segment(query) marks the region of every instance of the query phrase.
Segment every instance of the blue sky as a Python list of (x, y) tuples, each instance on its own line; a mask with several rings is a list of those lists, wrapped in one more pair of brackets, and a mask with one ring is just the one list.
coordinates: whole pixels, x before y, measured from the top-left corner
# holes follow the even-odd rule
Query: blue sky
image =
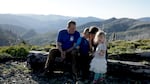
[(46, 15), (50, 14), (54, 14), (68, 16), (74, 16), (83, 17), (92, 16), (100, 18), (107, 19), (113, 17), (121, 18), (126, 17), (131, 18), (150, 17), (150, 0), (0, 0), (0, 14), (8, 13), (19, 14), (42, 14)]

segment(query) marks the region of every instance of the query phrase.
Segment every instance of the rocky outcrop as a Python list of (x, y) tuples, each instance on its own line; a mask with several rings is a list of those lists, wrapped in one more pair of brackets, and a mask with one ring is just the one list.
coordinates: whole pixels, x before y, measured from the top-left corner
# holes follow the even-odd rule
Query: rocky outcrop
[(141, 61), (145, 60), (146, 61), (150, 61), (150, 52), (139, 52), (137, 53), (129, 53), (123, 54), (111, 55), (107, 58), (117, 60), (130, 61)]
[(48, 52), (38, 51), (30, 51), (28, 56), (27, 57), (27, 66), (28, 68), (36, 70), (43, 69), (48, 55)]
[[(127, 77), (129, 76), (135, 78), (139, 77), (140, 75), (143, 78), (150, 78), (150, 63), (146, 61), (143, 61), (144, 60), (150, 60), (150, 57), (148, 56), (142, 56), (145, 54), (141, 53), (142, 54), (138, 53), (139, 54), (135, 53), (137, 54), (127, 54), (115, 55), (109, 56), (108, 63), (108, 74), (112, 75), (127, 76)], [(48, 52), (36, 51), (30, 51), (30, 55), (29, 53), (27, 60), (27, 64), (28, 68), (34, 69), (35, 70), (44, 69), (44, 67), (48, 54)], [(62, 67), (60, 66), (56, 66), (57, 64), (56, 65), (54, 64), (55, 65), (51, 67), (58, 68)], [(56, 69), (54, 70), (58, 70), (60, 69)], [(111, 60), (114, 59), (116, 60)], [(140, 61), (141, 59), (142, 61)]]
[(126, 61), (112, 60), (108, 60), (108, 74), (117, 75), (130, 77), (143, 79), (148, 78), (150, 78), (150, 65), (148, 65), (142, 62), (136, 62)]

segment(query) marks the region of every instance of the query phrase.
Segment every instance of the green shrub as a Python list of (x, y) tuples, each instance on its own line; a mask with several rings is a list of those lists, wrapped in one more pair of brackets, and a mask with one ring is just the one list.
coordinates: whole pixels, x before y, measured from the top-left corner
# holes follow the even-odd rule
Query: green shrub
[(24, 58), (28, 55), (29, 51), (26, 47), (22, 46), (13, 46), (9, 47), (6, 47), (1, 50), (2, 53), (6, 53), (9, 54), (15, 58)]
[(142, 45), (140, 46), (149, 45), (150, 41), (150, 39), (147, 39), (143, 40), (137, 40), (136, 42), (140, 43)]
[(119, 50), (117, 50), (114, 48), (110, 48), (109, 50), (108, 48), (108, 53), (111, 54), (119, 54)]
[(17, 50), (13, 47), (9, 47), (4, 49), (3, 48), (2, 53), (6, 53), (11, 55), (14, 56), (16, 55)]
[(10, 54), (4, 53), (0, 53), (0, 60), (7, 58), (13, 58)]
[(29, 52), (26, 48), (20, 47), (21, 48), (17, 48), (16, 57), (22, 58), (26, 58), (26, 56), (27, 56)]
[(150, 49), (150, 46), (139, 46), (138, 48), (142, 50), (145, 50)]
[(125, 52), (129, 49), (125, 47), (127, 46), (115, 46), (115, 47), (108, 49), (108, 53), (112, 54), (116, 54), (127, 53)]

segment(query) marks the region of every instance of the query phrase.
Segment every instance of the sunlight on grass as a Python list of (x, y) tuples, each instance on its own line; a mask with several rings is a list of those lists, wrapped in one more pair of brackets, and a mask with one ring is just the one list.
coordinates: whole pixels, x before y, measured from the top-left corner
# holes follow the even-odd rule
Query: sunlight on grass
[(150, 43), (149, 45), (150, 41), (148, 38), (147, 40), (143, 40), (131, 41), (127, 41), (121, 40), (110, 42), (108, 45), (108, 53), (111, 54), (115, 54), (130, 53), (134, 53), (138, 51), (136, 50), (145, 51), (149, 51), (150, 49)]

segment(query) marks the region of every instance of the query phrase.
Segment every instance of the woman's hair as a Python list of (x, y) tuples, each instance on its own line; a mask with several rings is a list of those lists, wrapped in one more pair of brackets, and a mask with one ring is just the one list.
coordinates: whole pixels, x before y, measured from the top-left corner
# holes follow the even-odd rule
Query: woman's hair
[(97, 31), (98, 33), (99, 28), (95, 27), (96, 26), (91, 26), (89, 29), (89, 33), (92, 34), (96, 34)]
[(96, 34), (94, 39), (94, 43), (98, 43), (99, 38), (100, 36), (104, 36), (105, 38), (105, 32), (101, 30), (99, 30)]

